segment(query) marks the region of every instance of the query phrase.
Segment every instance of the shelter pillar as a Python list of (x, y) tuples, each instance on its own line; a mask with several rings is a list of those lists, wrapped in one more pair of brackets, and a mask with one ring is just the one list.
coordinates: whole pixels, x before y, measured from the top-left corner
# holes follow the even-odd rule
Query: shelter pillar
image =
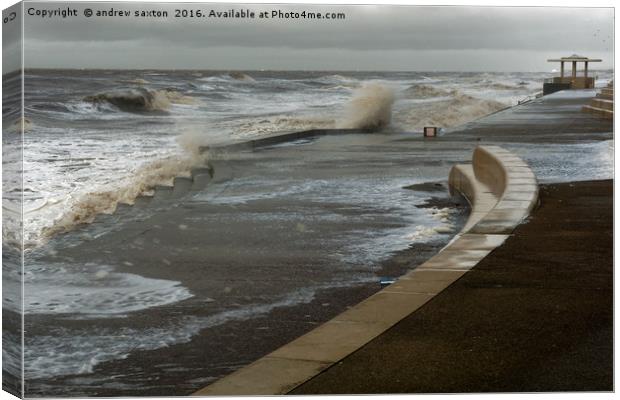
[(576, 61), (572, 61), (572, 80), (574, 81), (576, 80), (577, 68), (577, 63)]

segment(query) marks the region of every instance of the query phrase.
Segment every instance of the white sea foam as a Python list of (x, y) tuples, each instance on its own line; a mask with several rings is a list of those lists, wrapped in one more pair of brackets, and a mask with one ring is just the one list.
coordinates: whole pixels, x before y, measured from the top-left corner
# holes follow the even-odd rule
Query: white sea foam
[(232, 71), (227, 74), (216, 75), (205, 77), (199, 77), (197, 80), (207, 82), (223, 82), (223, 83), (232, 81), (251, 82), (255, 82), (254, 78), (247, 74), (239, 71)]
[(252, 82), (255, 82), (254, 78), (253, 78), (247, 74), (239, 71), (233, 71), (229, 73), (230, 77), (236, 80)]
[(454, 93), (454, 90), (449, 90), (445, 89), (435, 86), (427, 84), (414, 84), (405, 89), (402, 94), (406, 98), (419, 99), (423, 99), (449, 96)]
[(257, 136), (279, 132), (287, 132), (308, 130), (312, 129), (333, 128), (335, 119), (327, 116), (311, 116), (303, 117), (291, 115), (276, 115), (258, 119), (253, 119), (241, 121), (237, 127), (235, 134), (243, 137)]
[[(25, 353), (26, 379), (35, 379), (74, 374), (83, 374), (92, 372), (95, 366), (106, 361), (125, 358), (132, 352), (138, 350), (152, 350), (180, 343), (188, 342), (191, 338), (203, 329), (220, 325), (229, 321), (250, 319), (267, 313), (278, 307), (285, 307), (312, 301), (316, 291), (322, 287), (315, 287), (301, 289), (266, 304), (251, 304), (205, 317), (183, 317), (176, 321), (172, 319), (163, 326), (147, 329), (127, 328), (101, 329), (96, 332), (75, 331), (65, 328), (54, 329), (53, 335), (43, 336), (28, 336), (26, 340)], [(339, 286), (337, 283), (325, 287)]]
[(434, 207), (427, 209), (427, 214), (430, 214), (431, 218), (440, 223), (438, 224), (433, 224), (419, 225), (415, 226), (411, 232), (406, 234), (405, 238), (413, 242), (425, 242), (433, 239), (437, 237), (437, 235), (449, 234), (454, 233), (455, 227), (451, 220), (451, 216), (454, 214), (455, 210), (451, 208), (442, 208), (440, 209)]
[(119, 203), (132, 204), (138, 196), (149, 193), (157, 185), (171, 185), (174, 178), (180, 176), (187, 176), (190, 172), (191, 168), (200, 165), (204, 165), (204, 160), (196, 153), (192, 155), (174, 155), (147, 163), (134, 170), (132, 174), (120, 183), (112, 187), (105, 187), (98, 191), (89, 191), (76, 198), (70, 208), (64, 211), (59, 218), (55, 219), (51, 225), (45, 227), (42, 231), (45, 237), (61, 232), (67, 231), (80, 224), (92, 222), (99, 213), (113, 213)]
[(153, 90), (141, 87), (126, 89), (118, 89), (100, 93), (95, 95), (85, 97), (84, 101), (92, 104), (96, 106), (103, 104), (104, 106), (110, 104), (124, 111), (161, 111), (168, 110), (172, 103), (188, 104), (192, 104), (194, 100), (190, 97), (182, 94), (173, 89)]
[(521, 143), (513, 143), (505, 146), (511, 151), (525, 160), (534, 172), (538, 180), (545, 183), (590, 180), (614, 179), (614, 140), (607, 140), (578, 144), (537, 143), (533, 144)]
[(392, 117), (392, 105), (395, 99), (393, 90), (386, 86), (378, 83), (367, 83), (355, 91), (353, 97), (345, 108), (345, 113), (340, 120), (336, 124), (338, 128), (371, 129), (380, 129), (389, 125)]
[(491, 113), (507, 107), (508, 104), (493, 100), (485, 100), (471, 96), (458, 92), (450, 92), (448, 97), (445, 97), (436, 101), (422, 103), (409, 110), (403, 110), (396, 115), (394, 123), (405, 129), (421, 129), (425, 126), (436, 126), (446, 128), (454, 127), (484, 116)]
[[(204, 137), (199, 141), (186, 132), (175, 140), (169, 137), (159, 137), (151, 141), (141, 139), (139, 146), (144, 144), (144, 148), (138, 148), (124, 140), (117, 140), (104, 148), (105, 153), (101, 153), (101, 139), (84, 138), (80, 143), (71, 143), (63, 147), (78, 151), (83, 155), (82, 159), (70, 157), (46, 160), (32, 154), (38, 148), (28, 143), (25, 149), (25, 169), (24, 184), (30, 191), (25, 198), (24, 209), (24, 239), (26, 247), (36, 247), (55, 234), (68, 231), (80, 224), (92, 222), (99, 213), (113, 213), (119, 203), (132, 204), (138, 196), (150, 193), (155, 185), (170, 185), (176, 176), (188, 176), (193, 167), (205, 165), (206, 155), (198, 153), (199, 146), (207, 142)], [(54, 148), (42, 150), (46, 152), (55, 152)], [(52, 139), (56, 144), (62, 140)], [(66, 176), (71, 176), (73, 180), (67, 180)]]
[(108, 265), (88, 264), (82, 265), (49, 264), (45, 265), (28, 265), (25, 275), (24, 313), (29, 314), (69, 314), (83, 318), (97, 318), (112, 317), (149, 308), (173, 303), (190, 298), (192, 294), (178, 282), (166, 280), (147, 278), (135, 274), (116, 272), (114, 268)]
[[(442, 235), (454, 233), (454, 217), (452, 208), (419, 208), (415, 206), (424, 202), (424, 197), (416, 195), (414, 191), (402, 188), (412, 183), (411, 177), (395, 176), (388, 178), (363, 177), (365, 178), (335, 177), (329, 179), (283, 180), (265, 180), (258, 176), (249, 176), (236, 179), (227, 185), (225, 192), (209, 191), (196, 194), (191, 200), (215, 204), (236, 205), (277, 198), (284, 198), (294, 201), (307, 201), (317, 204), (340, 204), (344, 207), (371, 207), (374, 211), (365, 211), (370, 214), (385, 212), (395, 219), (392, 223), (385, 227), (375, 226), (371, 229), (358, 230), (353, 227), (357, 223), (363, 223), (364, 218), (371, 218), (363, 213), (358, 216), (349, 215), (343, 217), (336, 214), (323, 213), (317, 217), (324, 221), (338, 221), (340, 217), (343, 224), (351, 224), (352, 228), (340, 238), (347, 245), (333, 255), (340, 261), (352, 264), (367, 265), (375, 265), (388, 257), (393, 253), (407, 248), (413, 242), (427, 243), (439, 239)], [(291, 221), (297, 218), (296, 214), (281, 211), (260, 216), (273, 221), (287, 220)]]

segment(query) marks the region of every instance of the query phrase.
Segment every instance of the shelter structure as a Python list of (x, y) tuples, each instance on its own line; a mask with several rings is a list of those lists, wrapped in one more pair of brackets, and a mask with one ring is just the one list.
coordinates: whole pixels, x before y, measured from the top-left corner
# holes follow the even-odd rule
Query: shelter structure
[[(597, 62), (601, 62), (601, 59), (592, 59), (574, 54), (574, 55), (557, 59), (549, 59), (548, 62), (560, 62), (560, 77), (554, 77), (545, 81), (543, 87), (543, 94), (546, 95), (560, 90), (575, 89), (590, 89), (595, 87), (595, 77), (588, 77), (588, 69), (589, 63)], [(578, 67), (578, 63), (584, 63), (583, 76), (577, 76)], [(570, 63), (572, 66), (570, 75), (565, 76), (565, 63)]]

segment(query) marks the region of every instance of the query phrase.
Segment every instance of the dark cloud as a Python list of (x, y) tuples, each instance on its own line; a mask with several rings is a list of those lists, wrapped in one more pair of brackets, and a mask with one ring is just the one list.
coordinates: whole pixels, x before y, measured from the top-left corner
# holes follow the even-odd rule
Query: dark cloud
[[(68, 6), (78, 9), (79, 17), (63, 19), (46, 19), (26, 16), (25, 34), (27, 55), (29, 47), (36, 51), (29, 59), (38, 66), (46, 66), (46, 56), (55, 63), (60, 51), (69, 51), (65, 58), (66, 66), (94, 67), (108, 61), (107, 57), (123, 54), (117, 61), (119, 67), (136, 67), (143, 60), (157, 58), (148, 52), (163, 51), (168, 55), (165, 63), (168, 68), (171, 59), (176, 59), (175, 68), (207, 67), (211, 65), (226, 65), (230, 68), (245, 68), (249, 65), (262, 66), (255, 61), (257, 50), (283, 59), (280, 69), (291, 68), (298, 63), (288, 61), (290, 54), (313, 54), (309, 68), (321, 68), (321, 54), (338, 57), (338, 52), (356, 57), (359, 69), (369, 69), (374, 57), (392, 55), (394, 62), (390, 69), (416, 69), (415, 54), (435, 54), (443, 51), (442, 60), (456, 51), (461, 59), (452, 59), (454, 69), (473, 63), (471, 58), (483, 54), (515, 52), (521, 54), (545, 53), (553, 57), (569, 53), (602, 54), (611, 61), (613, 33), (613, 8), (449, 7), (309, 5), (219, 5), (194, 3), (188, 4), (108, 3), (26, 3), (26, 7), (51, 10)], [(294, 20), (175, 19), (173, 10), (180, 7), (207, 10), (250, 9), (256, 12), (267, 10), (326, 12), (344, 12), (347, 19), (338, 21)], [(126, 10), (168, 10), (168, 19), (104, 18), (86, 18), (82, 16), (85, 7), (97, 10), (121, 9)], [(507, 56), (511, 64), (506, 63), (502, 69), (523, 69), (528, 62)], [(210, 63), (202, 53), (215, 52), (219, 59)], [(93, 57), (88, 66), (83, 58), (87, 54)], [(248, 58), (244, 60), (238, 55), (245, 52)], [(344, 59), (339, 65), (348, 65)]]

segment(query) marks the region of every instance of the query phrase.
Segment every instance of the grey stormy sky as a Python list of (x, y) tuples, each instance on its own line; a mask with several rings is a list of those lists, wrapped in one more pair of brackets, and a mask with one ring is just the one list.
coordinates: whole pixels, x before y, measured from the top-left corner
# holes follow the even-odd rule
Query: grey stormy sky
[[(575, 54), (604, 59), (594, 68), (613, 68), (613, 8), (603, 8), (383, 6), (250, 4), (246, 5), (191, 3), (30, 3), (25, 3), (24, 9), (50, 10), (69, 7), (78, 9), (78, 16), (65, 18), (45, 18), (25, 15), (24, 42), (26, 67), (197, 69), (381, 70), (460, 71), (548, 71), (557, 66), (547, 63), (546, 59)], [(174, 18), (174, 10), (179, 8), (223, 11), (231, 9), (249, 9), (255, 12), (278, 10), (284, 11), (341, 12), (347, 16), (342, 20)], [(163, 10), (168, 11), (168, 18), (138, 18), (84, 17), (85, 8), (96, 10)]]

